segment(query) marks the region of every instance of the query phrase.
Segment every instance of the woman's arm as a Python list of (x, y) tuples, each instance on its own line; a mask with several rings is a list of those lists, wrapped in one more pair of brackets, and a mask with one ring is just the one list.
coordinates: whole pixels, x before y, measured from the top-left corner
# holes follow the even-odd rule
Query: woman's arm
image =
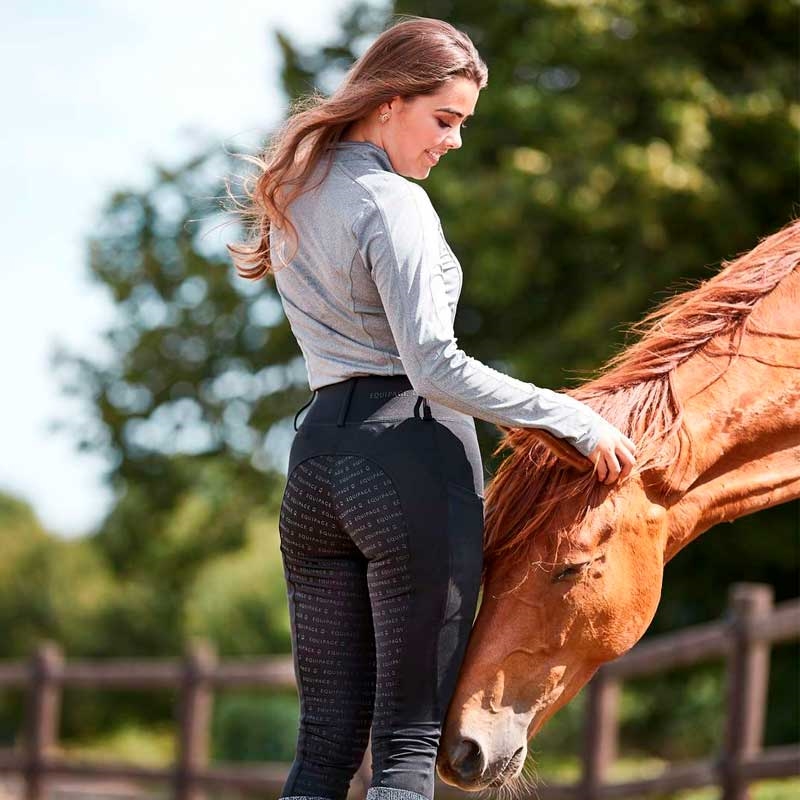
[(541, 428), (567, 441), (587, 457), (610, 425), (590, 407), (568, 395), (521, 381), (498, 371), (469, 356), (457, 346), (440, 263), (440, 235), (438, 218), (423, 188), (400, 177), (387, 174), (352, 226), (359, 251), (375, 282), (403, 365), (415, 391), (427, 398), (470, 415), (499, 425)]

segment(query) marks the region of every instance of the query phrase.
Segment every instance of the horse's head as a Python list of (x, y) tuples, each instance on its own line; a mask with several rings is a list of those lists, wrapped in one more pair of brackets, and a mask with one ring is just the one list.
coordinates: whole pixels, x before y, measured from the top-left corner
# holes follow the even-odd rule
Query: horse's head
[[(443, 732), (437, 768), (442, 779), (469, 791), (504, 784), (520, 775), (527, 751), (527, 743), (548, 719), (584, 686), (599, 666), (627, 651), (642, 635), (653, 618), (660, 597), (666, 534), (666, 510), (648, 499), (640, 475), (634, 474), (618, 486), (607, 487), (597, 483), (589, 490), (590, 508), (586, 509), (586, 493), (559, 502), (550, 512), (538, 515), (547, 524), (522, 540), (521, 546), (490, 558), (486, 571), (481, 604)], [(505, 482), (503, 508), (514, 513), (503, 515), (510, 525), (522, 509), (515, 503), (515, 488)], [(495, 518), (490, 525), (503, 525), (502, 520)]]
[[(794, 346), (797, 286), (794, 282), (800, 253), (800, 218), (794, 220), (724, 267), (716, 276), (663, 302), (629, 330), (643, 336), (611, 358), (596, 377), (573, 392), (636, 442), (637, 471), (617, 486), (605, 487), (584, 471), (589, 463), (562, 441), (535, 429), (508, 428), (495, 453), (510, 449), (487, 488), (483, 598), (445, 722), (437, 765), (442, 779), (467, 790), (503, 785), (520, 774), (530, 737), (585, 684), (600, 665), (624, 653), (641, 637), (654, 615), (660, 595), (664, 561), (699, 532), (697, 502), (674, 503), (695, 480), (701, 463), (713, 464), (720, 445), (703, 432), (693, 438), (684, 424), (684, 416), (698, 418), (720, 403), (717, 383), (736, 352), (761, 367), (772, 364), (784, 374), (795, 358), (774, 345), (764, 350), (771, 329), (789, 346)], [(765, 479), (771, 503), (795, 496), (790, 478), (779, 495), (774, 487), (775, 461)], [(705, 489), (707, 498), (731, 491), (722, 482)], [(789, 408), (796, 393), (788, 388), (776, 407)], [(709, 355), (726, 357), (720, 371), (710, 368)], [(748, 341), (746, 328), (754, 308), (753, 341)], [(752, 381), (759, 395), (763, 370)], [(729, 419), (739, 426), (738, 404)], [(707, 388), (717, 394), (699, 404)], [(699, 406), (685, 408), (683, 395)], [(735, 513), (747, 513), (739, 502)], [(725, 417), (722, 403), (716, 417)], [(786, 290), (774, 292), (786, 280)], [(775, 305), (760, 305), (768, 297)]]

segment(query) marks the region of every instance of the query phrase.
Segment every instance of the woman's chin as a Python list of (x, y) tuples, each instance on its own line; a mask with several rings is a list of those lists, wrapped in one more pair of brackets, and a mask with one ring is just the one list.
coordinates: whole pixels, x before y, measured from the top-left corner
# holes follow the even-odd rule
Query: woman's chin
[(413, 172), (401, 173), (404, 177), (409, 178), (420, 180), (424, 179), (428, 177), (430, 173), (430, 167), (424, 167), (413, 170)]

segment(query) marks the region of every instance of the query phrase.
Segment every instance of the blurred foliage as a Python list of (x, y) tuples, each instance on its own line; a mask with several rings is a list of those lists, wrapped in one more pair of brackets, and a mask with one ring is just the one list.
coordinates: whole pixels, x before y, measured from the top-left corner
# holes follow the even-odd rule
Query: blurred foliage
[(265, 517), (253, 520), (248, 529), (247, 545), (240, 550), (209, 562), (196, 578), (186, 603), (187, 631), (193, 636), (214, 640), (220, 657), (251, 656), (260, 653), (290, 653), (291, 649), (288, 607), (282, 563), (279, 554), (279, 540), (277, 518)]
[[(800, 501), (794, 501), (713, 528), (676, 555), (666, 567), (661, 601), (649, 635), (719, 618), (725, 615), (730, 585), (737, 582), (755, 582), (768, 584), (773, 587), (776, 602), (798, 597), (800, 593)], [(770, 669), (770, 691), (768, 699), (765, 745), (772, 745), (800, 740), (800, 642), (773, 647)], [(665, 730), (675, 707), (666, 699), (650, 717), (650, 730)], [(667, 691), (672, 687), (673, 697), (682, 696), (686, 686), (686, 678), (676, 675), (665, 678)], [(720, 675), (720, 695), (724, 689)]]
[[(797, 92), (796, 4), (750, 0), (652, 3), (639, 0), (503, 0), (497, 3), (397, 2), (392, 11), (444, 18), (471, 34), (491, 72), (459, 151), (450, 154), (425, 183), (466, 276), (455, 330), (466, 352), (519, 378), (557, 389), (589, 374), (627, 342), (623, 328), (673, 291), (712, 274), (722, 261), (750, 248), (797, 213), (799, 107)], [(25, 504), (0, 494), (0, 619), (3, 657), (27, 657), (39, 637), (57, 638), (69, 657), (180, 654), (191, 636), (209, 636), (223, 656), (289, 651), (288, 617), (276, 527), (293, 415), (308, 397), (305, 367), (270, 280), (253, 285), (237, 277), (224, 251), (206, 240), (225, 194), (223, 179), (242, 167), (216, 144), (173, 170), (158, 166), (144, 189), (122, 188), (110, 196), (86, 249), (90, 274), (113, 298), (119, 317), (104, 335), (105, 354), (90, 356), (61, 349), (53, 360), (64, 390), (82, 401), (85, 414), (59, 423), (79, 448), (104, 455), (117, 502), (96, 532), (79, 541), (61, 542), (46, 534)], [(773, 584), (777, 600), (798, 595), (799, 505), (794, 502), (710, 531), (668, 565), (663, 599), (651, 633), (718, 618), (725, 611), (727, 585), (740, 579)], [(686, 755), (713, 746), (722, 678), (711, 667), (627, 687), (623, 738), (633, 748), (645, 738), (653, 754)], [(330, 92), (358, 54), (390, 20), (386, 8), (359, 2), (350, 9), (328, 43), (304, 53), (285, 32), (275, 31), (287, 101), (316, 88)], [(215, 751), (226, 758), (251, 757), (282, 746), (268, 720), (295, 727), (291, 702), (278, 696), (257, 703), (237, 696), (221, 697), (215, 718)], [(68, 737), (171, 716), (173, 697), (167, 693), (77, 692), (66, 698), (62, 734)], [(766, 738), (770, 744), (798, 738), (797, 647), (775, 649)], [(533, 749), (579, 748), (579, 701), (558, 714)], [(8, 741), (20, 709), (20, 697), (1, 695), (0, 736)], [(488, 472), (497, 429), (479, 421), (479, 434)]]
[(279, 694), (268, 696), (263, 693), (240, 693), (222, 695), (215, 711), (212, 735), (214, 744), (212, 756), (214, 761), (227, 762), (240, 762), (267, 761), (291, 763), (294, 757), (299, 723), (299, 705), (296, 697)]
[(672, 761), (689, 760), (700, 755), (710, 756), (719, 751), (723, 743), (725, 723), (724, 665), (717, 662), (701, 664), (686, 670), (675, 670), (653, 679), (626, 682), (620, 713), (620, 737), (628, 753), (640, 756), (654, 756)]
[(109, 602), (113, 594), (113, 580), (101, 555), (88, 539), (64, 540), (49, 535), (42, 527), (27, 503), (0, 492), (0, 550), (3, 554), (0, 564), (0, 639), (0, 659), (31, 653), (43, 637), (72, 644), (78, 652), (90, 651), (94, 637), (93, 624), (99, 609)]

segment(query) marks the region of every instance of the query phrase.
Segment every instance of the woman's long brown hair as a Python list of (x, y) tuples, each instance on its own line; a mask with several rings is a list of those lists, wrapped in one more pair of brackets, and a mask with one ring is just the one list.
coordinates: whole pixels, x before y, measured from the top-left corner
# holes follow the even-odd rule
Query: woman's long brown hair
[(226, 245), (239, 275), (247, 279), (256, 280), (275, 271), (270, 255), (270, 234), (273, 223), (282, 229), (286, 223), (297, 247), (297, 232), (287, 215), (288, 206), (301, 194), (319, 185), (330, 169), (330, 163), (316, 185), (306, 185), (306, 180), (326, 151), (341, 138), (346, 128), (396, 96), (407, 97), (435, 93), (449, 80), (458, 77), (468, 77), (481, 89), (487, 84), (488, 70), (468, 36), (448, 23), (437, 19), (405, 15), (403, 19), (381, 33), (351, 67), (339, 88), (328, 98), (316, 93), (301, 97), (292, 104), (288, 117), (272, 137), (261, 155), (236, 154), (256, 166), (258, 172), (243, 181), (246, 202), (237, 201), (227, 185), (227, 190), (235, 205), (233, 212), (244, 217), (248, 241)]

